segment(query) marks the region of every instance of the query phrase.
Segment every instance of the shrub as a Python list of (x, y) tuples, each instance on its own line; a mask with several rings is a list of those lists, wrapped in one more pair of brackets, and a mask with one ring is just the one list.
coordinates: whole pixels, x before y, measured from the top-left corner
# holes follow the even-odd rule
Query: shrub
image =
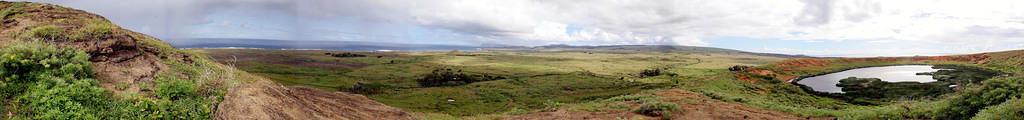
[(116, 27), (112, 24), (101, 19), (91, 19), (87, 20), (78, 20), (74, 22), (79, 22), (84, 25), (82, 28), (76, 29), (72, 31), (70, 35), (68, 35), (68, 39), (79, 41), (85, 40), (96, 39), (103, 39), (112, 36), (112, 30)]
[(557, 110), (558, 108), (567, 105), (564, 103), (562, 103), (550, 100), (548, 100), (543, 103), (543, 105), (546, 107), (543, 109), (550, 111)]
[(662, 74), (662, 73), (661, 69), (653, 68), (655, 69), (647, 69), (643, 70), (640, 74), (642, 75), (640, 76), (657, 76)]
[(67, 22), (73, 24), (80, 24), (83, 26), (72, 29), (61, 27), (54, 25), (49, 25), (39, 26), (31, 29), (26, 33), (18, 37), (21, 39), (55, 41), (69, 40), (76, 41), (80, 41), (98, 39), (103, 39), (111, 37), (116, 26), (102, 19), (60, 19), (55, 22)]
[(34, 115), (33, 119), (97, 119), (101, 116), (95, 114), (106, 111), (102, 107), (107, 105), (110, 100), (104, 93), (104, 89), (93, 85), (99, 81), (89, 78), (76, 80), (71, 83), (65, 83), (53, 82), (60, 84), (67, 84), (65, 85), (56, 85), (52, 86), (40, 85), (34, 86), (30, 92), (20, 98), (20, 100), (27, 101), (32, 108)]
[(4, 102), (5, 105), (20, 106), (24, 102), (31, 107), (31, 111), (16, 111), (22, 113), (34, 113), (33, 119), (97, 119), (96, 113), (103, 110), (99, 108), (109, 101), (104, 93), (104, 89), (93, 86), (99, 82), (89, 77), (92, 73), (87, 53), (68, 48), (59, 48), (34, 42), (24, 43), (15, 41), (8, 44), (4, 49), (0, 50), (0, 71), (0, 75), (4, 78), (0, 83), (3, 99), (16, 98), (18, 102)]
[(75, 82), (80, 79), (89, 77), (92, 73), (87, 53), (71, 49), (59, 49), (53, 46), (49, 46), (36, 43), (26, 43), (12, 42), (0, 51), (0, 54), (4, 57), (0, 59), (0, 75), (3, 79), (0, 83), (0, 88), (4, 91), (0, 95), (6, 98), (14, 96), (24, 91), (32, 85), (47, 85), (43, 87), (50, 87), (54, 85), (64, 85)]
[(214, 103), (196, 94), (195, 89), (188, 80), (172, 79), (162, 79), (157, 82), (158, 89), (155, 94), (163, 99), (154, 100), (145, 97), (131, 98), (125, 100), (112, 98), (103, 88), (95, 86), (99, 81), (91, 77), (91, 64), (88, 60), (89, 56), (85, 53), (71, 48), (60, 48), (35, 42), (24, 43), (13, 40), (0, 50), (0, 77), (4, 78), (0, 82), (0, 106), (5, 106), (2, 111), (16, 113), (19, 118), (11, 119), (212, 119), (212, 114), (210, 107)]
[(986, 107), (1000, 104), (1012, 98), (1024, 95), (1024, 80), (1020, 77), (998, 77), (990, 80), (983, 81), (981, 86), (977, 88), (968, 89), (957, 95), (949, 97), (948, 107), (938, 110), (933, 113), (933, 117), (941, 119), (968, 119)]
[(744, 70), (752, 67), (748, 66), (746, 66), (736, 65), (731, 67), (727, 70), (732, 71), (739, 71)]
[(985, 120), (1006, 119), (1010, 119), (1019, 120), (1024, 119), (1024, 99), (1014, 98), (1003, 103), (995, 106), (986, 107), (986, 108), (978, 112), (978, 114), (971, 119), (978, 120)]
[(677, 111), (681, 109), (676, 105), (676, 104), (668, 102), (654, 101), (646, 101), (648, 102), (643, 102), (643, 103), (638, 109), (634, 110), (634, 112), (651, 116), (660, 116), (665, 115), (672, 111)]
[(341, 91), (346, 90), (353, 93), (362, 94), (377, 94), (385, 92), (385, 90), (392, 88), (396, 88), (393, 86), (385, 84), (373, 83), (366, 83), (358, 82), (349, 88), (339, 87), (338, 90)]
[(196, 88), (187, 80), (168, 78), (160, 79), (156, 80), (157, 89), (153, 92), (155, 92), (157, 96), (164, 99), (175, 100), (193, 97), (193, 96), (197, 96), (196, 92)]
[(51, 41), (62, 40), (66, 38), (64, 33), (66, 33), (64, 29), (54, 25), (44, 25), (46, 26), (41, 26), (33, 28), (28, 31), (28, 33), (22, 35), (21, 38), (24, 39), (31, 39), (42, 40)]
[(431, 73), (420, 79), (417, 79), (417, 81), (421, 86), (426, 87), (446, 86), (461, 85), (472, 83), (478, 81), (477, 79), (469, 75), (462, 73), (461, 70), (455, 71), (450, 68), (443, 68), (439, 69), (434, 69)]
[(325, 53), (328, 55), (335, 57), (365, 57), (367, 56), (362, 54), (358, 54), (346, 52), (344, 53), (339, 54), (329, 53)]

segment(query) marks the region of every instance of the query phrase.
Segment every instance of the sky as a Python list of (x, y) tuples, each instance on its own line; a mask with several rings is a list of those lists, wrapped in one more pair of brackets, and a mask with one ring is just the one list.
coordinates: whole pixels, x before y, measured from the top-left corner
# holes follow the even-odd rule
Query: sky
[(716, 47), (756, 52), (846, 57), (901, 56), (965, 54), (1020, 49), (1024, 49), (1024, 1), (1018, 0), (293, 0), (36, 0), (84, 10), (102, 15), (124, 28), (154, 36), (166, 41), (187, 38), (242, 38), (296, 40), (360, 41), (427, 44), (469, 45), (494, 44), (532, 46), (555, 44), (586, 45), (678, 45)]

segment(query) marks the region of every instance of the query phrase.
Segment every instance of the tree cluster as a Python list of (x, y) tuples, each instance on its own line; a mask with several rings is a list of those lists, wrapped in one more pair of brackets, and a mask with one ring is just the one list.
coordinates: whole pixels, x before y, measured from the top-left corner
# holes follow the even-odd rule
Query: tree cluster
[(462, 70), (457, 70), (449, 68), (440, 68), (434, 70), (420, 79), (416, 79), (420, 86), (426, 87), (449, 86), (465, 85), (470, 83), (484, 81), (502, 79), (507, 78), (503, 76), (478, 75), (463, 73)]
[(657, 76), (662, 74), (662, 71), (659, 69), (647, 69), (643, 70), (640, 74), (643, 76)]
[(744, 70), (748, 68), (750, 68), (750, 66), (745, 66), (735, 65), (737, 66), (730, 67), (729, 70), (732, 71), (739, 71)]

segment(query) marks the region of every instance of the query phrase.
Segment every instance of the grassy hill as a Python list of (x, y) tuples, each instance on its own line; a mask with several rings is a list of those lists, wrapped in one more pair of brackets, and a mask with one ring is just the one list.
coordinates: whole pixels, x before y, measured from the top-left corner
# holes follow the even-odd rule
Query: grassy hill
[(233, 68), (222, 66), (196, 53), (179, 51), (160, 41), (149, 36), (122, 29), (99, 16), (82, 11), (49, 4), (22, 2), (0, 2), (3, 20), (0, 38), (3, 48), (0, 52), (6, 59), (0, 60), (0, 72), (4, 80), (0, 85), (3, 92), (0, 111), (5, 119), (110, 119), (114, 118), (135, 119), (213, 119), (216, 106), (230, 86), (240, 84), (238, 79), (248, 77), (242, 73), (233, 72)]
[(353, 118), (411, 119), (410, 115), (398, 109), (392, 108), (357, 95), (338, 93), (303, 87), (283, 87), (229, 66), (216, 63), (201, 53), (177, 49), (153, 37), (123, 29), (100, 16), (80, 10), (42, 3), (0, 1), (0, 16), (2, 20), (0, 39), (0, 75), (0, 119), (216, 119), (328, 119)]

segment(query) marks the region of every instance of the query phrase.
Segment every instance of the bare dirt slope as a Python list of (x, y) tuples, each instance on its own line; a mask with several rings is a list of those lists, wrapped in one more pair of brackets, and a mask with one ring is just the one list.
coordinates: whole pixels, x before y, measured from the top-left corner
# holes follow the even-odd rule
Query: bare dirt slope
[[(705, 97), (701, 94), (679, 89), (671, 89), (656, 93), (654, 95), (663, 97), (680, 106), (681, 110), (672, 112), (672, 119), (677, 120), (700, 120), (704, 119), (713, 120), (735, 120), (742, 119), (765, 120), (779, 120), (812, 119), (827, 119), (825, 118), (805, 118), (779, 111), (759, 109), (740, 103), (718, 101)], [(566, 120), (589, 119), (605, 119), (609, 120), (638, 118), (649, 119), (659, 119), (661, 118), (650, 117), (624, 110), (607, 110), (598, 112), (576, 111), (570, 111), (565, 108), (553, 111), (510, 116), (504, 119), (511, 120)], [(680, 100), (684, 98), (688, 98), (692, 100)], [(638, 106), (634, 104), (633, 107)]]
[(241, 119), (263, 119), (268, 120), (275, 119), (346, 119), (359, 120), (372, 119), (407, 120), (412, 119), (411, 115), (399, 109), (382, 104), (369, 99), (361, 95), (336, 92), (330, 92), (318, 89), (305, 87), (286, 87), (262, 80), (256, 82), (244, 85), (234, 88), (225, 96), (225, 100), (219, 106), (216, 119), (220, 120)]
[[(56, 35), (44, 36), (43, 42), (61, 47), (71, 47), (84, 51), (91, 56), (90, 60), (94, 67), (95, 75), (100, 81), (99, 85), (118, 94), (126, 92), (135, 93), (143, 93), (151, 90), (156, 76), (161, 71), (169, 70), (168, 62), (184, 64), (193, 64), (192, 59), (207, 56), (191, 56), (181, 53), (158, 39), (118, 27), (101, 16), (80, 10), (42, 3), (16, 2), (0, 1), (0, 5), (3, 9), (0, 15), (0, 45), (16, 41), (30, 41), (22, 37), (34, 30), (43, 26), (49, 26), (64, 32), (72, 32), (99, 25), (106, 25), (110, 28), (101, 31), (104, 33), (88, 33), (93, 36), (75, 37)], [(262, 79), (256, 80), (236, 80), (232, 78), (224, 78), (219, 81), (256, 81), (245, 83), (230, 89), (223, 101), (216, 110), (216, 119), (374, 119), (412, 119), (410, 115), (399, 109), (383, 105), (360, 95), (326, 91), (317, 89), (302, 87), (285, 87)]]

